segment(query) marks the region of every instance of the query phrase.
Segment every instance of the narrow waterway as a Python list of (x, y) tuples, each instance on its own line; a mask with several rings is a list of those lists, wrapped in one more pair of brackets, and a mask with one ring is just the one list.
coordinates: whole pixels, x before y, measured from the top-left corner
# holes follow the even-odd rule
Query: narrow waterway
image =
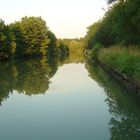
[(1, 140), (139, 140), (140, 136), (140, 107), (131, 96), (101, 69), (97, 66), (91, 65), (87, 63), (73, 63), (61, 65), (56, 64), (50, 65), (46, 63), (42, 65), (42, 61), (38, 62), (27, 62), (12, 64), (6, 64), (2, 66), (1, 65), (0, 82), (0, 134)]

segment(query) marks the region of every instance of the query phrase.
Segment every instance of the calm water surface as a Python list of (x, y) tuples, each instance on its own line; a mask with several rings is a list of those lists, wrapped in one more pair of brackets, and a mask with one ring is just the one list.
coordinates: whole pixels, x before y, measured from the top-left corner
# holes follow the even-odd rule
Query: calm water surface
[(49, 64), (42, 61), (37, 62), (31, 61), (27, 61), (29, 62), (4, 64), (0, 66), (0, 116), (0, 139), (3, 140), (140, 140), (140, 106), (112, 79), (102, 70), (98, 67), (87, 63), (67, 64), (62, 65), (62, 64), (53, 63)]

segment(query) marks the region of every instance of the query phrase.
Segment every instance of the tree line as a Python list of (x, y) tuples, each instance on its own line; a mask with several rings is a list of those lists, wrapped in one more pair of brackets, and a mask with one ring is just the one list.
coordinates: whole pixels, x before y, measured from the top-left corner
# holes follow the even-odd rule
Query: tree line
[(58, 43), (57, 40), (57, 39), (53, 32), (52, 33), (46, 25), (46, 22), (40, 17), (23, 17), (21, 20), (7, 25), (5, 23), (1, 18), (0, 23), (0, 60), (10, 59), (12, 58), (27, 57), (38, 56), (40, 57), (48, 55), (54, 56), (58, 53), (55, 53), (58, 51), (60, 55), (62, 55), (65, 48), (65, 51), (68, 51), (62, 43)]
[(99, 43), (103, 46), (108, 47), (115, 44), (121, 44), (126, 46), (133, 45), (140, 45), (140, 21), (140, 1), (138, 0), (108, 0), (108, 2), (110, 5), (108, 11), (107, 11), (102, 19), (88, 27), (88, 31), (86, 36), (85, 37), (86, 42), (87, 44), (87, 48), (92, 48), (95, 44)]

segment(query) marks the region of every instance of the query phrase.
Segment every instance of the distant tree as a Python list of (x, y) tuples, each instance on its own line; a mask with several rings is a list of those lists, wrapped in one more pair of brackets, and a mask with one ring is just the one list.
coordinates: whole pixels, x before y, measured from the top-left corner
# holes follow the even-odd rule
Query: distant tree
[[(68, 45), (66, 45), (64, 40), (60, 39), (57, 40), (57, 45), (55, 49), (55, 55), (58, 59), (62, 61), (66, 59), (67, 58), (69, 54), (69, 50)], [(63, 43), (63, 41), (64, 41), (64, 42)], [(66, 42), (67, 42), (67, 41), (66, 40)]]

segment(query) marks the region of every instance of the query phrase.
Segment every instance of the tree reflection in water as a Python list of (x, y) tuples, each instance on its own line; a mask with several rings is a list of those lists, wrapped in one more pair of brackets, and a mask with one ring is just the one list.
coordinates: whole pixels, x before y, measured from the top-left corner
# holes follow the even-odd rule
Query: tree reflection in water
[(134, 99), (131, 98), (129, 94), (125, 92), (125, 90), (118, 85), (115, 81), (114, 79), (113, 79), (107, 74), (98, 66), (95, 64), (94, 64), (87, 60), (85, 67), (86, 67), (89, 73), (89, 76), (97, 82), (104, 90), (107, 96), (106, 100), (105, 101), (109, 108), (109, 110), (111, 118), (109, 124), (109, 128), (111, 135), (111, 140), (139, 140), (140, 138), (140, 110), (139, 108), (140, 106), (135, 103)]
[(56, 72), (59, 66), (62, 66), (63, 64), (72, 63), (76, 63), (83, 62), (83, 54), (79, 55), (78, 56), (75, 52), (73, 55), (65, 56), (61, 56), (61, 58), (55, 57), (46, 57), (39, 59), (31, 59), (15, 61), (12, 61), (0, 64), (0, 105), (1, 103), (1, 102), (9, 97), (9, 94), (12, 94), (15, 89), (18, 93), (21, 93), (27, 95), (43, 94), (48, 90), (50, 82), (50, 78), (52, 78)]
[(51, 60), (54, 62), (49, 63), (46, 58), (42, 59), (33, 59), (21, 61), (17, 61), (1, 64), (0, 69), (0, 101), (1, 103), (4, 99), (8, 98), (9, 93), (13, 94), (12, 93), (14, 89), (15, 90), (19, 93), (23, 93), (27, 95), (40, 94), (44, 94), (47, 90), (49, 87), (50, 79), (56, 72), (58, 67), (57, 64), (56, 60)]
[[(77, 63), (82, 62), (84, 61), (82, 57), (81, 56), (80, 60), (78, 55), (74, 62), (74, 59), (72, 59), (76, 57), (70, 57), (67, 59), (61, 59), (61, 61), (59, 61), (55, 58), (43, 59), (35, 59), (23, 61), (17, 61), (1, 64), (0, 69), (0, 104), (4, 100), (8, 98), (9, 94), (12, 94), (15, 89), (18, 93), (20, 93), (25, 94), (31, 96), (31, 95), (40, 94), (44, 94), (48, 90), (50, 82), (50, 78), (55, 74), (59, 66), (60, 66), (66, 63)], [(90, 62), (90, 61), (86, 60), (85, 65), (85, 66), (88, 71), (90, 77), (94, 80), (103, 88), (107, 98), (106, 98), (105, 102), (107, 105), (109, 109), (110, 116), (110, 120), (108, 124), (108, 127), (110, 131), (111, 136), (111, 140), (139, 140), (140, 136), (140, 112), (139, 107), (131, 97), (123, 89), (98, 66), (97, 65)]]

